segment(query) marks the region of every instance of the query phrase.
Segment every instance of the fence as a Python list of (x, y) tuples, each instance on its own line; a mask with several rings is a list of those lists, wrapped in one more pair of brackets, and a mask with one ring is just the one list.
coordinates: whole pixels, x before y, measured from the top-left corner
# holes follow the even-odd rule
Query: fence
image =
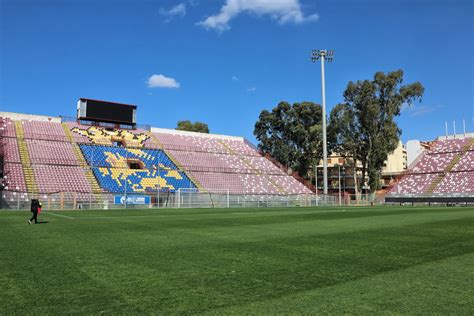
[(61, 209), (86, 209), (97, 210), (101, 209), (142, 208), (212, 208), (285, 207), (318, 206), (330, 206), (339, 204), (337, 197), (307, 194), (291, 195), (263, 195), (241, 194), (231, 194), (228, 190), (202, 191), (195, 189), (180, 189), (174, 192), (163, 190), (145, 194), (117, 194), (107, 193), (99, 194), (80, 192), (61, 192), (42, 194), (13, 191), (3, 191), (0, 200), (0, 208), (18, 210), (29, 209), (31, 198), (38, 198), (46, 210)]
[(417, 204), (440, 205), (474, 205), (474, 192), (452, 192), (450, 193), (431, 193), (411, 194), (389, 193), (385, 198), (385, 203), (390, 204), (409, 204), (413, 205)]

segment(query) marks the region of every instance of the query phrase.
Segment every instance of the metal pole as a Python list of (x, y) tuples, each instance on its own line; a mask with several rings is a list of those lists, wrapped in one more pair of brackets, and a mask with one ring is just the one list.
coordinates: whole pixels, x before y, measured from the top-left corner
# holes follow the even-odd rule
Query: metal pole
[(180, 208), (181, 202), (180, 194), (181, 190), (181, 188), (179, 188), (178, 191), (178, 208)]
[(321, 54), (321, 65), (322, 87), (322, 117), (323, 139), (323, 192), (326, 196), (328, 193), (328, 185), (327, 164), (327, 150), (326, 127), (326, 116), (325, 83), (325, 75), (324, 68), (325, 54)]
[(340, 165), (338, 165), (338, 178), (339, 194), (339, 206), (341, 206), (341, 181), (340, 174), (341, 176), (340, 171)]
[(448, 125), (447, 121), (445, 121), (445, 125), (446, 135), (446, 139), (448, 139)]
[(127, 177), (125, 177), (124, 182), (125, 180), (124, 189), (124, 194), (125, 198), (124, 203), (124, 207), (126, 210), (127, 206)]
[[(345, 195), (346, 185), (346, 177), (345, 168), (343, 165), (343, 185), (344, 201), (344, 206), (346, 203)], [(345, 164), (345, 161), (344, 162)]]
[(465, 138), (466, 136), (466, 130), (465, 123), (465, 119), (463, 119), (463, 134)]
[(314, 62), (321, 59), (321, 63), (322, 91), (322, 117), (323, 139), (323, 192), (326, 196), (328, 193), (328, 184), (327, 161), (327, 144), (326, 129), (327, 122), (326, 111), (325, 88), (325, 73), (324, 69), (325, 61), (329, 62), (333, 61), (334, 51), (330, 50), (323, 49), (321, 50), (313, 50), (312, 53), (311, 60)]
[[(162, 154), (161, 152), (160, 155), (158, 157), (158, 177), (159, 181), (161, 179), (160, 166)], [(160, 194), (160, 184), (158, 184), (157, 199), (157, 206), (159, 209), (160, 205), (160, 198), (159, 200)]]
[(315, 164), (315, 178), (316, 194), (316, 205), (317, 207), (319, 203), (318, 198), (318, 178), (317, 165), (317, 161)]
[(454, 140), (456, 137), (456, 130), (455, 121), (453, 121), (453, 130)]
[[(123, 173), (126, 174), (125, 177), (125, 200), (124, 207), (126, 210), (128, 202), (127, 196), (128, 176), (128, 172), (127, 174), (126, 169), (122, 168)], [(127, 163), (129, 156), (129, 152), (127, 151), (125, 151), (125, 160)]]
[(161, 207), (160, 206), (159, 203), (160, 191), (160, 187), (161, 186), (157, 185), (157, 208)]

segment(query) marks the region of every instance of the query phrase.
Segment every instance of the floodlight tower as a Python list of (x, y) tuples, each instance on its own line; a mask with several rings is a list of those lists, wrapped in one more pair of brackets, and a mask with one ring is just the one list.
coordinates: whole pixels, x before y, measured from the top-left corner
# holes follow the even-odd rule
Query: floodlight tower
[(328, 184), (327, 161), (327, 146), (326, 125), (327, 121), (326, 116), (325, 91), (325, 80), (324, 63), (325, 61), (332, 62), (334, 57), (334, 50), (321, 50), (312, 50), (311, 59), (313, 63), (319, 60), (321, 61), (321, 66), (322, 88), (322, 112), (323, 146), (323, 193), (327, 195), (328, 193)]

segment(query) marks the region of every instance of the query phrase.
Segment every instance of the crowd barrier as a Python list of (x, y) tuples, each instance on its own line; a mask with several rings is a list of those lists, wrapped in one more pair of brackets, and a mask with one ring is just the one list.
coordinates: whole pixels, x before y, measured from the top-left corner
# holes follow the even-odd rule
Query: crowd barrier
[(202, 191), (194, 189), (180, 189), (173, 192), (164, 190), (142, 194), (99, 193), (81, 192), (66, 192), (44, 193), (43, 194), (13, 191), (5, 191), (1, 192), (0, 208), (15, 210), (29, 210), (31, 199), (35, 198), (40, 200), (45, 210), (62, 210), (81, 209), (100, 210), (105, 209), (181, 208), (253, 208), (286, 207), (325, 206), (337, 206), (339, 202), (337, 196), (308, 194), (288, 195), (265, 195), (243, 194), (233, 194), (226, 190)]

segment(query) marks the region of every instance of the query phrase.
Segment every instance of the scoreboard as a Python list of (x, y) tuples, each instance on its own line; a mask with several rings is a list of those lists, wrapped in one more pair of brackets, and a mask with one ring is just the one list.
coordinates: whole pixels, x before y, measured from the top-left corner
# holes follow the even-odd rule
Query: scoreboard
[(80, 98), (77, 105), (77, 118), (80, 120), (85, 120), (101, 122), (121, 124), (134, 125), (136, 124), (136, 112), (137, 106), (135, 105), (124, 104), (120, 103)]

